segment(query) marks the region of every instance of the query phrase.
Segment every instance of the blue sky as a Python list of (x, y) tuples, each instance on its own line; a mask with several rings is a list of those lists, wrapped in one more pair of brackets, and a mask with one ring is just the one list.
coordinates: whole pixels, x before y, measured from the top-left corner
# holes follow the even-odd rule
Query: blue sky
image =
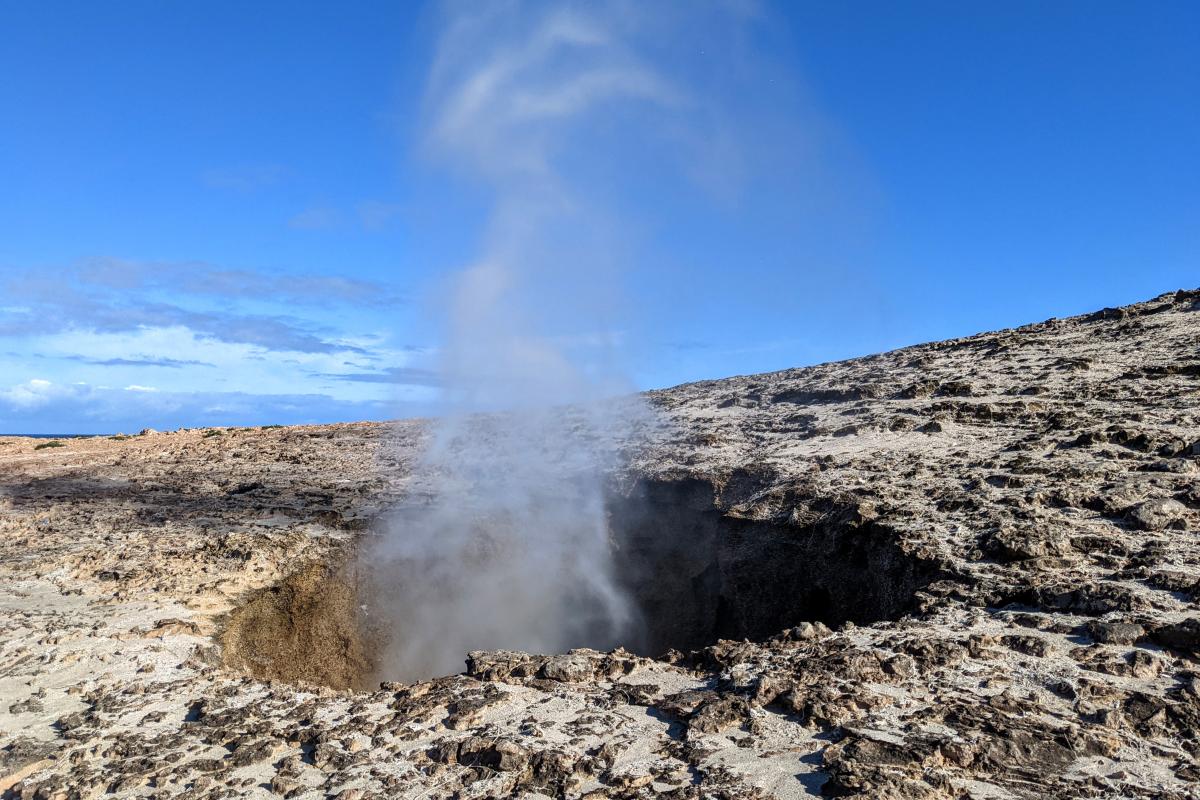
[[(411, 3), (64, 3), (48, 1), (0, 8), (0, 342), (0, 432), (107, 432), (145, 427), (315, 422), (404, 416), (436, 410), (447, 329), (447, 282), (531, 217), (529, 183), (509, 163), (533, 158), (573, 210), (520, 237), (519, 255), (539, 263), (522, 296), (543, 334), (583, 362), (600, 358), (638, 389), (815, 363), (1126, 303), (1200, 282), (1200, 5), (1188, 2), (663, 4), (652, 14), (638, 3), (430, 5)], [(538, 60), (472, 117), (455, 116), (456, 92), (529, 44), (550, 16), (568, 13), (606, 43)], [(525, 101), (561, 99), (562, 80), (602, 75), (625, 80), (579, 115), (492, 122)]]

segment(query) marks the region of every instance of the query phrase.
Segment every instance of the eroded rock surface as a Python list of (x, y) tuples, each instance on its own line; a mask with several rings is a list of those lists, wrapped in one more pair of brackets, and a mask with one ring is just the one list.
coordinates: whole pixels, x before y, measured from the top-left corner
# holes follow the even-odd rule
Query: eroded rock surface
[(612, 528), (625, 578), (647, 621), (647, 633), (626, 652), (465, 653), (465, 673), (412, 685), (391, 684), (377, 669), (348, 564), (376, 517), (422, 488), (409, 483), (426, 431), (420, 422), (163, 433), (72, 441), (39, 450), (35, 440), (0, 437), (0, 794), (15, 798), (130, 797), (630, 797), (712, 798), (854, 796), (867, 798), (1200, 797), (1200, 291), (1184, 290), (1132, 306), (817, 367), (687, 385), (646, 395), (668, 423), (630, 444), (628, 468), (612, 476)]

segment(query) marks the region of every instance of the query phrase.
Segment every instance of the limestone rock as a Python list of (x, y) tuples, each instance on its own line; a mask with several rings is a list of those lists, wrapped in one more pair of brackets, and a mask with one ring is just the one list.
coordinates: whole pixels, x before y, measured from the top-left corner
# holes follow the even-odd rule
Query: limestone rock
[(403, 634), (373, 614), (371, 563), (357, 555), (387, 516), (436, 494), (414, 468), (430, 435), (425, 422), (365, 423), (73, 439), (69, 448), (35, 450), (36, 440), (0, 436), (0, 793), (12, 798), (421, 797), (763, 798), (814, 795), (872, 798), (1128, 797), (1197, 800), (1200, 781), (1200, 441), (1200, 290), (1186, 290), (1121, 308), (817, 366), (689, 384), (643, 395), (654, 414), (613, 447), (625, 458), (605, 479), (616, 565), (643, 625), (624, 650), (537, 654), (501, 651), (463, 653), (465, 672), (406, 685), (387, 673), (382, 654)]

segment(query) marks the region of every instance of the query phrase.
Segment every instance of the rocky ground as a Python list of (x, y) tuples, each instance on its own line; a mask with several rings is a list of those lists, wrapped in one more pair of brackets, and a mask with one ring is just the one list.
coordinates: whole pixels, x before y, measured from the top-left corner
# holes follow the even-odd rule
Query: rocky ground
[(693, 384), (646, 395), (668, 423), (629, 449), (629, 462), (612, 476), (612, 531), (658, 660), (628, 653), (471, 653), (464, 674), (403, 686), (372, 672), (372, 643), (359, 624), (353, 553), (385, 510), (404, 500), (426, 430), (421, 422), (194, 431), (64, 441), (0, 438), (0, 792), (5, 798), (142, 797), (547, 797), (1200, 798), (1200, 290), (1175, 292), (1134, 306), (810, 368)]

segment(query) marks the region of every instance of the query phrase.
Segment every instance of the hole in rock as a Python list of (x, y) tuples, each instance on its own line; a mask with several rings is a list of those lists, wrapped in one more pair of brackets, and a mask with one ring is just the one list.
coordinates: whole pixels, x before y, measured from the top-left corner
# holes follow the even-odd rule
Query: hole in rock
[(694, 650), (723, 639), (766, 639), (803, 621), (822, 622), (832, 627), (847, 622), (862, 624), (898, 618), (912, 609), (915, 592), (935, 578), (936, 566), (904, 552), (886, 527), (872, 522), (853, 524), (845, 515), (827, 514), (818, 523), (802, 526), (739, 518), (722, 513), (715, 505), (713, 487), (703, 480), (670, 482), (641, 481), (609, 506), (610, 528), (618, 548), (618, 572), (641, 614), (640, 629), (628, 649), (655, 656), (669, 649)]
[[(670, 649), (696, 650), (722, 639), (766, 639), (803, 621), (820, 621), (832, 627), (849, 621), (861, 624), (898, 618), (912, 609), (915, 592), (936, 577), (936, 566), (904, 552), (886, 526), (873, 521), (854, 523), (847, 514), (827, 513), (808, 526), (737, 518), (722, 512), (715, 504), (713, 485), (701, 480), (639, 481), (623, 492), (610, 491), (607, 506), (619, 580), (636, 607), (638, 619), (624, 646), (643, 655), (658, 656)], [(368, 688), (389, 677), (378, 659), (386, 650), (386, 621), (372, 620), (364, 610), (372, 607), (371, 587), (382, 585), (363, 572), (367, 569), (347, 550), (335, 564), (311, 564), (274, 586), (255, 592), (230, 615), (221, 638), (226, 665), (260, 678), (322, 684), (336, 688)]]

